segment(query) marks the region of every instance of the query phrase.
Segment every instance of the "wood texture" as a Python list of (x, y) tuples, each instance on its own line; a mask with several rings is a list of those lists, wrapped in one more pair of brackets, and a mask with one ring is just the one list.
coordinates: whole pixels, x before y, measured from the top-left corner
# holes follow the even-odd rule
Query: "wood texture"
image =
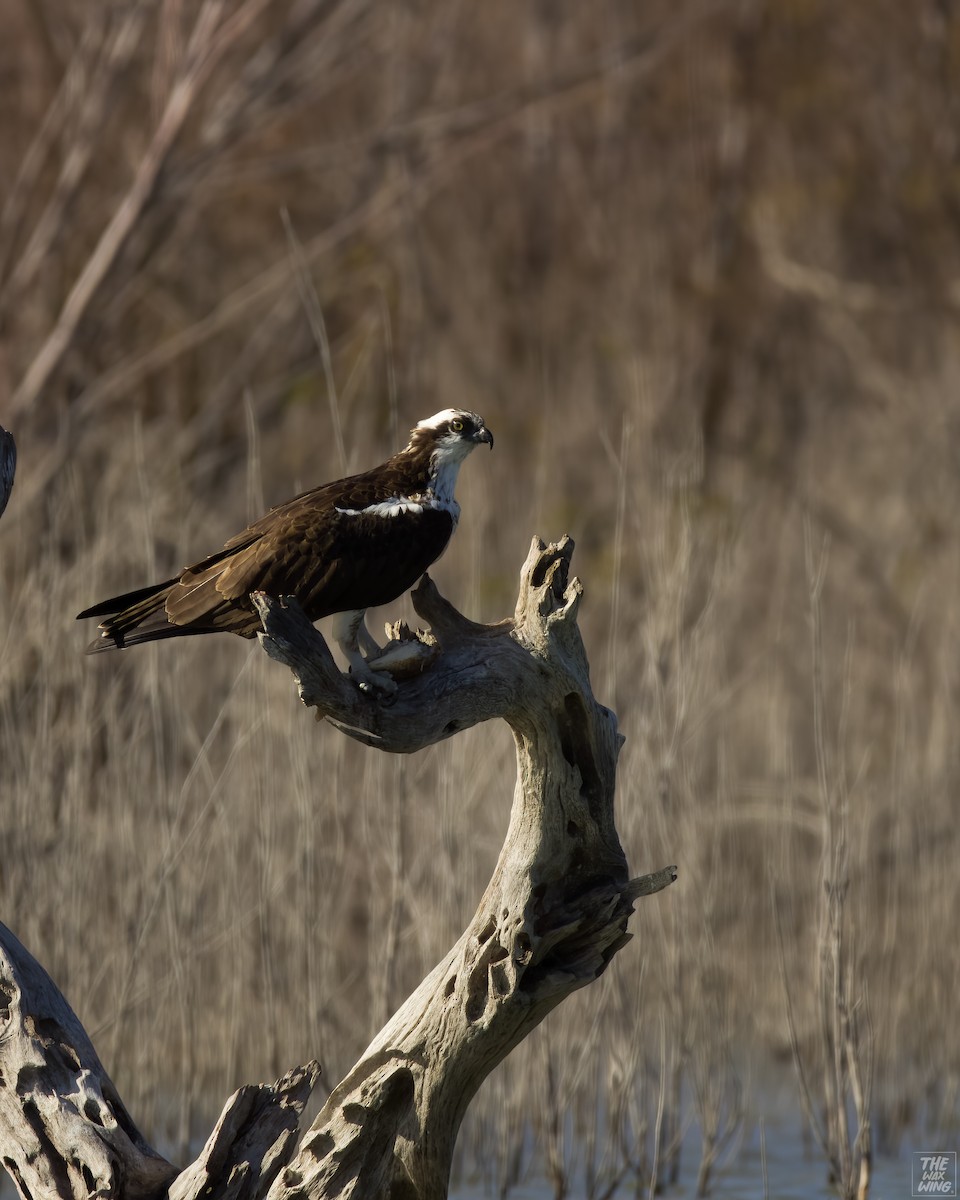
[(21, 1196), (47, 1200), (83, 1200), (95, 1196), (121, 1196), (133, 1200), (160, 1195), (178, 1170), (149, 1147), (133, 1123), (78, 1019), (49, 976), (7, 928), (0, 925), (0, 1154)]
[(573, 544), (566, 538), (550, 547), (535, 538), (523, 571), (514, 620), (487, 627), (469, 622), (444, 601), (427, 578), (413, 595), (416, 609), (429, 622), (441, 652), (420, 676), (404, 683), (391, 704), (369, 697), (339, 673), (322, 639), (296, 609), (262, 596), (257, 602), (264, 620), (263, 648), (295, 671), (303, 701), (351, 737), (390, 752), (411, 752), (496, 716), (506, 720), (515, 734), (518, 774), (509, 828), (496, 868), (475, 915), (461, 938), (398, 1011), (327, 1100), (293, 1164), (279, 1176), (270, 1200), (309, 1196), (439, 1199), (446, 1196), (455, 1138), (468, 1104), (487, 1074), (566, 996), (597, 978), (628, 939), (627, 922), (635, 898), (660, 890), (676, 877), (672, 868), (631, 881), (614, 824), (615, 769), (621, 740), (614, 714), (594, 700), (576, 618), (583, 588), (569, 573)]
[(143, 1200), (169, 1195), (170, 1200), (197, 1200), (214, 1195), (239, 1200), (261, 1200), (292, 1154), (303, 1108), (320, 1073), (316, 1062), (295, 1069), (272, 1086), (246, 1086), (232, 1095), (197, 1161), (183, 1171), (152, 1150), (132, 1121), (77, 1017), (48, 975), (6, 926), (0, 925), (0, 1155), (23, 1200), (88, 1200), (103, 1197)]

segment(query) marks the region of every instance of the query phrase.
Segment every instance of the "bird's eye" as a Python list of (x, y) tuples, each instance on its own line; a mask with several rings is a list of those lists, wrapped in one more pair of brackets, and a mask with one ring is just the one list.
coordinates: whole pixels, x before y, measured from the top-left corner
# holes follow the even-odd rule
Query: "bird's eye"
[(450, 427), (453, 432), (462, 432), (464, 428), (464, 421), (458, 418), (452, 420), (450, 423)]

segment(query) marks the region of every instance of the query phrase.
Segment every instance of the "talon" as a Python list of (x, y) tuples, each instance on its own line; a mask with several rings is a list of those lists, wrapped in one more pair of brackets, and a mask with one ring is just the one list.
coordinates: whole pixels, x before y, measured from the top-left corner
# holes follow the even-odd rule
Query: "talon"
[(397, 691), (397, 684), (388, 674), (374, 671), (365, 665), (355, 664), (350, 666), (349, 675), (357, 684), (361, 691), (371, 695), (380, 694), (384, 696), (393, 696)]

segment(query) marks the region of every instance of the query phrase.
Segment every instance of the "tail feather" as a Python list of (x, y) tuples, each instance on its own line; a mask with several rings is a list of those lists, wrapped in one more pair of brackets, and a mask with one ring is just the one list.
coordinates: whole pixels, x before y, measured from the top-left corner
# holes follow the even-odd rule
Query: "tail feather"
[(100, 637), (87, 648), (87, 654), (183, 634), (185, 630), (168, 622), (165, 609), (165, 602), (170, 589), (177, 581), (171, 580), (107, 600), (82, 612), (78, 618), (102, 616), (107, 618), (100, 623)]
[(97, 603), (78, 614), (76, 619), (83, 619), (118, 614), (131, 607), (165, 592), (176, 583), (176, 578), (161, 583), (152, 585)]
[(175, 637), (198, 635), (212, 632), (206, 628), (193, 628), (164, 624), (153, 627), (138, 628), (128, 633), (120, 635), (107, 628), (103, 629), (99, 638), (90, 643), (84, 652), (88, 655), (125, 648), (133, 645)]

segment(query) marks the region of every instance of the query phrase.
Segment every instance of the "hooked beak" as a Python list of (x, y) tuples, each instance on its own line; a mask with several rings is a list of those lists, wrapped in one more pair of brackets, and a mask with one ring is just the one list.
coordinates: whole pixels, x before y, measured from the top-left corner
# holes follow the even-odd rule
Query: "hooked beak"
[(494, 438), (491, 432), (484, 426), (475, 432), (472, 439), (477, 443), (487, 443), (492, 450), (494, 443)]

